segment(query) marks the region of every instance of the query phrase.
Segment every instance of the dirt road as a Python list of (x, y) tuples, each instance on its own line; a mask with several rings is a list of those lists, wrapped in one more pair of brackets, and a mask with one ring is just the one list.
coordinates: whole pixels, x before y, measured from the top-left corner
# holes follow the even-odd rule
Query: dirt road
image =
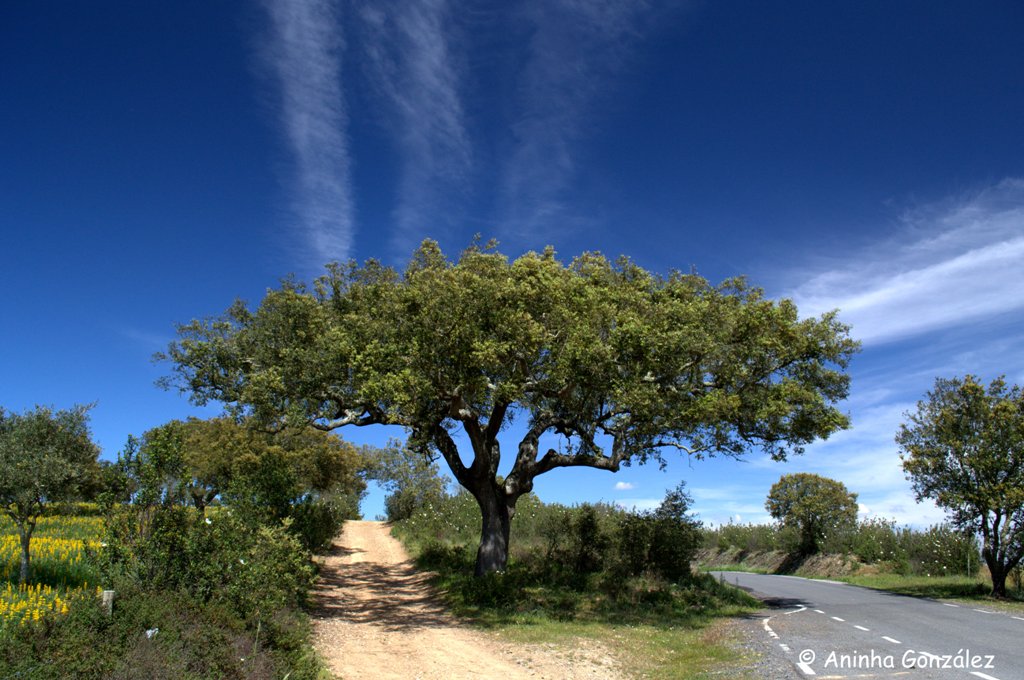
[(316, 646), (334, 672), (346, 680), (365, 678), (422, 680), (476, 678), (499, 678), (503, 680), (610, 679), (622, 677), (613, 658), (596, 641), (574, 640), (571, 649), (554, 645), (509, 645), (488, 634), (461, 625), (448, 614), (423, 575), (415, 570), (400, 543), (390, 535), (388, 527), (381, 522), (349, 521), (325, 560), (314, 596), (313, 627)]

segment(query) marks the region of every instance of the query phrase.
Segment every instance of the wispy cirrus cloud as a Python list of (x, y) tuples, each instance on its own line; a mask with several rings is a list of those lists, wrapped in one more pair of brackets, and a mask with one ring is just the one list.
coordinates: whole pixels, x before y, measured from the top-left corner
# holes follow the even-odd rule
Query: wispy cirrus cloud
[(631, 490), (636, 489), (635, 484), (628, 482), (620, 481), (615, 484), (614, 489), (618, 491)]
[(906, 214), (899, 239), (856, 254), (847, 262), (814, 277), (791, 293), (802, 312), (814, 314), (834, 308), (841, 309), (841, 318), (853, 326), (853, 335), (868, 345), (879, 344), (1024, 309), (1024, 193), (1024, 179), (1009, 179), (973, 195), (920, 209)]
[(393, 134), (392, 141), (400, 153), (402, 166), (394, 217), (397, 229), (391, 244), (405, 256), (427, 229), (445, 228), (458, 211), (459, 196), (472, 167), (473, 151), (467, 130), (461, 92), (463, 71), (459, 58), (460, 37), (448, 0), (417, 0), (408, 2), (367, 2), (359, 8), (360, 32), (368, 78), (384, 106), (383, 122)]
[(343, 40), (338, 4), (335, 0), (265, 0), (264, 5), (270, 18), (271, 31), (262, 53), (278, 84), (281, 124), (294, 160), (294, 173), (291, 192), (292, 209), (311, 253), (308, 258), (317, 267), (328, 261), (348, 258), (353, 244), (354, 212), (350, 173), (351, 164), (346, 130), (348, 119), (341, 81)]
[(500, 187), (501, 217), (506, 229), (515, 233), (528, 233), (565, 216), (564, 192), (576, 172), (577, 143), (586, 133), (597, 96), (614, 88), (614, 76), (647, 26), (652, 3), (629, 0), (600, 0), (595, 2), (536, 0), (527, 6), (524, 14), (532, 36), (528, 44), (526, 61), (518, 82), (518, 110), (511, 123), (512, 149), (503, 167)]

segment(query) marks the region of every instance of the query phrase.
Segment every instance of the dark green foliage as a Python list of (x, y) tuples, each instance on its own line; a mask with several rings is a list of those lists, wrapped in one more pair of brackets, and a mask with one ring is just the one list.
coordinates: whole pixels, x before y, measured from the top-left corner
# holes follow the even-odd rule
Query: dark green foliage
[(122, 510), (109, 522), (106, 548), (97, 554), (104, 582), (118, 588), (149, 588), (182, 592), (198, 602), (216, 602), (230, 608), (241, 619), (256, 621), (260, 616), (281, 608), (296, 607), (302, 603), (314, 576), (313, 566), (298, 540), (282, 526), (254, 526), (225, 510), (204, 518), (193, 509), (181, 507), (160, 507), (144, 513), (131, 508)]
[(916, 411), (905, 414), (907, 422), (900, 427), (896, 440), (900, 448), (903, 468), (911, 482), (918, 500), (932, 499), (949, 513), (950, 520), (956, 528), (981, 535), (981, 553), (992, 579), (992, 595), (1005, 597), (1007, 576), (1024, 560), (1024, 389), (997, 378), (986, 387), (974, 376), (968, 375), (963, 378), (937, 379), (934, 387), (918, 405)]
[(89, 597), (74, 603), (68, 615), (17, 628), (9, 635), (0, 637), (0, 678), (68, 679), (176, 679), (202, 680), (215, 677), (227, 680), (282, 678), (287, 674), (290, 680), (315, 680), (320, 667), (303, 643), (307, 635), (303, 620), (285, 612), (266, 617), (259, 630), (259, 636), (226, 608), (212, 604), (200, 604), (173, 591), (128, 588), (118, 591), (114, 616), (106, 616), (95, 598)]
[(359, 518), (358, 501), (350, 496), (330, 496), (314, 499), (306, 499), (291, 508), (291, 531), (300, 541), (304, 549), (314, 553), (324, 553), (330, 546), (334, 538), (338, 535), (345, 520)]
[(79, 495), (95, 475), (98, 447), (92, 442), (88, 426), (88, 406), (77, 406), (72, 409), (54, 411), (43, 406), (21, 414), (7, 412), (0, 408), (0, 510), (17, 525), (21, 547), (19, 582), (26, 585), (30, 577), (30, 542), (37, 522), (47, 506), (53, 502), (72, 499)]
[(800, 535), (799, 552), (803, 555), (810, 555), (818, 552), (825, 540), (834, 535), (848, 530), (856, 524), (858, 509), (856, 494), (850, 493), (841, 482), (810, 473), (785, 474), (774, 484), (769, 492), (765, 505), (770, 515), (784, 526), (797, 528)]
[[(313, 436), (311, 448), (318, 460), (307, 466), (284, 445), (266, 445), (261, 449), (238, 448), (247, 458), (234, 462), (217, 506), (207, 505), (214, 497), (194, 493), (212, 479), (199, 486), (187, 453), (188, 433), (197, 420), (154, 428), (141, 439), (132, 439), (108, 476), (101, 506), (105, 512), (104, 546), (90, 554), (104, 587), (118, 593), (112, 618), (98, 613), (94, 596), (73, 605), (68, 617), (50, 617), (0, 638), (0, 661), (28, 677), (139, 678), (317, 678), (322, 667), (309, 646), (305, 619), (300, 612), (316, 573), (309, 550), (328, 545), (343, 519), (357, 512), (346, 484), (337, 484), (351, 468), (353, 449)], [(223, 421), (202, 430), (206, 437), (229, 443), (262, 439)]]
[[(555, 469), (584, 466), (613, 472), (628, 464), (662, 460), (666, 451), (685, 451), (694, 458), (717, 455), (740, 457), (758, 447), (778, 461), (849, 425), (838, 405), (850, 387), (845, 368), (858, 346), (834, 312), (803, 320), (791, 300), (772, 301), (740, 278), (714, 285), (694, 274), (649, 272), (624, 257), (613, 261), (592, 251), (567, 262), (559, 261), (552, 247), (511, 260), (488, 245), (473, 244), (453, 262), (430, 240), (424, 241), (402, 273), (375, 261), (329, 265), (327, 274), (308, 286), (290, 280), (268, 294), (254, 310), (239, 301), (221, 317), (184, 324), (166, 354), (175, 375), (164, 384), (177, 386), (197, 403), (223, 402), (231, 413), (277, 427), (310, 422), (323, 429), (377, 424), (402, 426), (410, 432), (410, 446), (425, 455), (443, 458), (455, 480), (478, 500), (482, 513), (476, 573), (504, 570), (509, 557), (509, 526), (518, 501), (533, 489), (536, 478)], [(392, 517), (408, 517), (418, 504), (403, 491), (388, 506)], [(515, 452), (511, 467), (498, 479), (501, 450)], [(544, 450), (540, 441), (554, 433), (564, 438), (560, 448)], [(519, 440), (508, 441), (513, 419), (519, 419)]]
[(688, 513), (690, 500), (681, 487), (669, 492), (661, 506), (653, 512), (631, 512), (606, 504), (589, 504), (573, 507), (541, 503), (533, 494), (522, 498), (510, 529), (516, 543), (507, 570), (473, 579), (475, 530), (480, 521), (480, 512), (473, 498), (463, 493), (423, 505), (409, 519), (395, 523), (393, 531), (418, 554), (420, 565), (441, 575), (442, 585), (459, 611), (487, 618), (539, 613), (557, 620), (573, 620), (597, 617), (619, 620), (688, 616), (730, 604), (748, 604), (714, 583), (692, 573), (689, 563), (700, 541), (699, 524)]

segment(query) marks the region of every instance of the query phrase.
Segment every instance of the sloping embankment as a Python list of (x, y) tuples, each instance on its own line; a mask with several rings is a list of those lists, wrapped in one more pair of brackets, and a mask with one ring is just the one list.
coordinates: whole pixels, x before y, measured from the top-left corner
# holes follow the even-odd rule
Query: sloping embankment
[(832, 578), (877, 571), (873, 566), (861, 563), (856, 557), (848, 555), (816, 555), (808, 557), (800, 557), (777, 551), (747, 551), (734, 548), (726, 549), (703, 549), (697, 552), (695, 563), (703, 570), (719, 569), (738, 570), (777, 574), (792, 574), (801, 576), (823, 578)]

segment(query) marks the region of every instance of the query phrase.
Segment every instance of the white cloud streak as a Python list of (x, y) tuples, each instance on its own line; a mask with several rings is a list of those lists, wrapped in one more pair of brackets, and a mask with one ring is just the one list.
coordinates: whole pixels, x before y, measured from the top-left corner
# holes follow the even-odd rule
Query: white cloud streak
[(519, 82), (519, 114), (512, 123), (513, 149), (502, 171), (501, 196), (503, 220), (507, 229), (517, 233), (530, 233), (564, 216), (565, 209), (561, 197), (576, 171), (575, 144), (586, 132), (586, 119), (598, 93), (614, 84), (611, 78), (640, 34), (648, 3), (631, 0), (601, 0), (594, 2), (581, 2), (577, 0), (534, 0), (524, 11), (532, 31), (527, 60)]
[(314, 266), (318, 267), (328, 261), (347, 259), (352, 248), (354, 228), (349, 149), (346, 133), (348, 118), (340, 79), (343, 41), (337, 6), (335, 0), (266, 0), (265, 5), (271, 21), (271, 35), (264, 51), (265, 60), (276, 78), (279, 89), (281, 123), (294, 159), (295, 169), (291, 198), (293, 210), (308, 244)]
[(635, 489), (635, 485), (633, 483), (620, 481), (615, 484), (614, 488), (618, 491), (631, 490)]
[(447, 227), (472, 165), (472, 146), (467, 132), (461, 94), (462, 70), (452, 45), (459, 42), (447, 0), (416, 0), (408, 2), (371, 2), (360, 7), (359, 16), (368, 77), (387, 113), (381, 121), (396, 133), (393, 140), (402, 155), (402, 168), (394, 217), (398, 229), (391, 243), (404, 257), (428, 229)]
[(950, 327), (961, 326), (1024, 308), (1024, 193), (1024, 179), (1008, 179), (995, 186), (967, 198), (915, 211), (904, 216), (902, 242), (887, 243), (857, 254), (855, 261), (817, 275), (792, 293), (802, 313), (813, 314), (839, 307), (841, 319), (852, 325), (853, 335), (868, 345), (884, 343)]

